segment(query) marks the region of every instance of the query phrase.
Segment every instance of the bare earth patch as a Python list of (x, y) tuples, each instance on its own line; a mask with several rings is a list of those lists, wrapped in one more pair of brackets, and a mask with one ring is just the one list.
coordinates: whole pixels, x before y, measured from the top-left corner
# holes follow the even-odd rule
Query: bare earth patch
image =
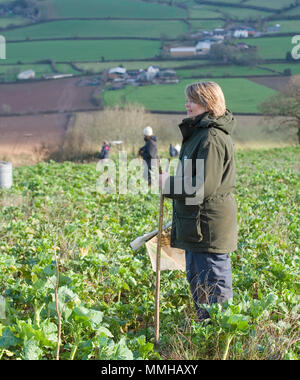
[(54, 150), (64, 137), (68, 121), (68, 114), (44, 114), (44, 115), (9, 117), (0, 117), (0, 159), (5, 159), (17, 164), (24, 164), (39, 162), (47, 152), (52, 149)]
[(263, 85), (267, 87), (275, 90), (278, 91), (282, 90), (288, 83), (291, 78), (290, 76), (285, 76), (271, 77), (265, 76), (267, 77), (260, 77), (246, 78), (249, 80), (256, 83)]
[(55, 112), (62, 112), (78, 110), (98, 109), (91, 101), (91, 96), (95, 90), (95, 86), (78, 86), (80, 78), (67, 78), (61, 79), (35, 82), (29, 82), (10, 84), (0, 84), (0, 112), (7, 114), (19, 114), (38, 113), (50, 111)]

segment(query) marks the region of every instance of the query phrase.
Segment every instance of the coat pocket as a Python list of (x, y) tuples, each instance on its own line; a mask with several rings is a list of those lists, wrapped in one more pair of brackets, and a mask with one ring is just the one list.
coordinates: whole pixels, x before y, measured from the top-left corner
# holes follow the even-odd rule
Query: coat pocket
[(180, 242), (198, 243), (202, 241), (202, 236), (200, 224), (200, 216), (198, 217), (182, 217), (177, 215), (176, 220), (176, 240)]

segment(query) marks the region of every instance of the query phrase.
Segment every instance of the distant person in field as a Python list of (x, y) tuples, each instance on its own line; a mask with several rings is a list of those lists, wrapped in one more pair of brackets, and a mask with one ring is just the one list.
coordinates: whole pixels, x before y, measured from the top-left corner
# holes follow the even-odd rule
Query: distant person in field
[(103, 143), (100, 154), (99, 155), (99, 159), (108, 159), (109, 157), (110, 150), (111, 148), (111, 143), (110, 145), (107, 141), (103, 141)]
[(180, 148), (179, 144), (178, 144), (174, 146), (171, 144), (170, 143), (169, 152), (170, 157), (177, 157), (179, 153), (180, 149)]
[[(230, 110), (226, 109), (224, 96), (222, 90), (216, 82), (199, 82), (187, 86), (185, 91), (187, 116), (179, 126), (183, 138), (182, 143), (180, 160), (183, 171), (177, 170), (176, 176), (169, 176), (166, 172), (159, 176), (159, 182), (165, 196), (173, 199), (173, 219), (171, 237), (171, 246), (185, 250), (186, 260), (186, 271), (197, 313), (198, 319), (201, 322), (210, 317), (207, 311), (201, 304), (221, 303), (233, 297), (232, 286), (232, 272), (229, 254), (237, 249), (237, 213), (236, 204), (233, 194), (236, 178), (236, 174), (233, 143), (231, 136), (235, 124), (235, 120)], [(184, 175), (185, 169), (184, 163), (190, 165), (191, 171), (187, 175), (194, 187), (193, 193), (185, 191), (185, 185), (179, 194), (178, 190), (185, 179)], [(203, 165), (203, 170), (196, 170), (196, 163), (198, 159)], [(197, 187), (196, 179), (201, 179)]]
[[(103, 141), (101, 151), (98, 157), (100, 160), (99, 162), (101, 166), (99, 166), (99, 168), (101, 167), (103, 168), (107, 162), (107, 161), (109, 158), (110, 151), (111, 147), (111, 143), (107, 142), (108, 141)], [(112, 178), (108, 176), (105, 181), (105, 188), (106, 192), (112, 193), (113, 191), (113, 180)]]
[(151, 160), (156, 159), (157, 159), (157, 140), (156, 136), (153, 135), (153, 131), (151, 127), (152, 126), (148, 126), (144, 128), (143, 133), (144, 137), (145, 145), (139, 149), (139, 155), (143, 158), (145, 166), (144, 174), (144, 178), (148, 181), (148, 185), (151, 186), (151, 179), (152, 167)]

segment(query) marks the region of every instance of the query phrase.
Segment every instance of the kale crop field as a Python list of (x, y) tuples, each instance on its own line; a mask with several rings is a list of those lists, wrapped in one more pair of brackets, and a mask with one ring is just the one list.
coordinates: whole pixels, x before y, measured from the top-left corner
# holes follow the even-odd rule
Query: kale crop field
[[(94, 161), (86, 163), (48, 161), (29, 166), (14, 167), (12, 189), (0, 189), (0, 360), (104, 360), (139, 359), (156, 360), (299, 360), (300, 349), (299, 192), (299, 146), (236, 151), (237, 183), (235, 194), (238, 208), (238, 250), (231, 254), (234, 297), (223, 305), (206, 305), (211, 317), (210, 324), (197, 324), (193, 301), (185, 273), (181, 271), (161, 271), (160, 346), (154, 347), (155, 276), (145, 246), (133, 252), (129, 245), (132, 240), (159, 227), (159, 195), (137, 191), (133, 194), (99, 193), (95, 188), (100, 174)], [(100, 85), (97, 94), (105, 106), (121, 106), (127, 103), (140, 103), (148, 110), (185, 112), (185, 85), (200, 80), (214, 80), (223, 88), (228, 108), (235, 113), (258, 113), (260, 103), (277, 92), (269, 87), (273, 79), (252, 81), (246, 78), (250, 75), (265, 76), (279, 74), (279, 83), (285, 83), (288, 74), (300, 74), (299, 60), (287, 60), (287, 53), (293, 51), (292, 34), (299, 34), (300, 5), (292, 0), (224, 0), (200, 3), (194, 0), (159, 1), (151, 0), (65, 0), (22, 1), (14, 11), (2, 10), (7, 0), (0, 0), (0, 34), (6, 38), (6, 59), (0, 61), (0, 81), (15, 81), (19, 72), (33, 68), (39, 81), (44, 74), (55, 72), (77, 75), (100, 73), (120, 64), (129, 69), (146, 69), (152, 64), (177, 71), (179, 84), (127, 85), (119, 90), (111, 91)], [(271, 34), (231, 40), (257, 46), (257, 56), (236, 66), (225, 57), (215, 62), (209, 55), (183, 58), (171, 57), (168, 48), (177, 45), (194, 46), (198, 41), (197, 33), (207, 36), (216, 28), (253, 27), (260, 32), (279, 23), (281, 28)], [(268, 147), (268, 131), (251, 130), (251, 120), (238, 131), (248, 129), (241, 141), (246, 143), (260, 135)], [(165, 223), (171, 219), (172, 203), (165, 199)], [(21, 4), (40, 10), (28, 15)], [(162, 158), (167, 156), (167, 151), (160, 151)]]
[[(153, 345), (155, 276), (144, 246), (133, 253), (128, 244), (138, 236), (157, 228), (159, 209), (159, 195), (150, 194), (101, 194), (96, 191), (98, 174), (95, 164), (56, 163), (52, 161), (31, 166), (14, 168), (14, 185), (10, 190), (0, 190), (0, 287), (1, 291), (0, 348), (0, 359), (56, 359), (58, 350), (58, 319), (56, 304), (62, 313), (59, 358), (68, 360), (79, 359), (259, 359), (299, 359), (299, 212), (299, 171), (295, 159), (300, 152), (298, 147), (236, 152), (237, 172), (236, 196), (238, 208), (239, 242), (237, 251), (231, 254), (234, 296), (222, 309), (218, 305), (208, 306), (211, 316), (211, 325), (194, 323), (195, 313), (185, 273), (180, 271), (163, 271), (161, 277), (161, 344), (157, 350)], [(166, 222), (170, 217), (171, 203), (166, 201)]]

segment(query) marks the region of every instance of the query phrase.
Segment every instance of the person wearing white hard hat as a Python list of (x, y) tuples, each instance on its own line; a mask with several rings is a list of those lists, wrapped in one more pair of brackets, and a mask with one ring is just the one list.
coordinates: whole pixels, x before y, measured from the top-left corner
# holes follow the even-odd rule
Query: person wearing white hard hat
[(151, 172), (152, 165), (151, 160), (156, 159), (157, 159), (157, 141), (156, 136), (153, 135), (153, 131), (151, 127), (152, 126), (146, 126), (143, 130), (145, 145), (139, 149), (139, 155), (143, 158), (145, 166), (144, 174), (144, 178), (148, 181), (148, 185), (151, 186), (151, 176), (152, 170)]
[(144, 136), (151, 136), (153, 135), (153, 131), (151, 127), (152, 126), (148, 126), (144, 128), (143, 132)]

